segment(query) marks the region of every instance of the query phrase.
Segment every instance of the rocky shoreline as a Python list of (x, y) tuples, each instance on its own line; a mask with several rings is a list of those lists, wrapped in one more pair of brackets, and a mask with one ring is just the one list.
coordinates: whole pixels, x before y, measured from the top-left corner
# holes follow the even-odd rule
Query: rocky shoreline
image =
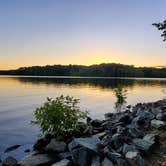
[[(88, 128), (84, 131), (82, 131), (81, 137), (75, 138), (69, 139), (71, 140), (61, 141), (57, 140), (51, 136), (47, 136), (38, 140), (33, 147), (33, 152), (20, 161), (18, 161), (12, 157), (7, 157), (3, 162), (2, 160), (2, 165), (7, 166), (17, 166), (15, 165), (24, 166), (70, 166), (74, 165), (79, 166), (146, 166), (151, 165), (158, 166), (162, 166), (166, 165), (166, 99), (151, 103), (139, 103), (133, 107), (129, 106), (127, 108), (124, 112), (114, 113), (107, 113), (105, 116), (105, 120), (99, 120), (97, 119), (93, 120), (90, 118), (87, 119)], [(8, 151), (12, 150), (15, 148), (19, 147), (19, 145), (12, 146), (5, 150)]]

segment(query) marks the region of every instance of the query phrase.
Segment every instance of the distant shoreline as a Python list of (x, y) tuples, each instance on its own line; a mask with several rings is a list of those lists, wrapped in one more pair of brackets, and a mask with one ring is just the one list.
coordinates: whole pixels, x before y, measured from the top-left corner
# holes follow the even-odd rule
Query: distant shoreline
[(166, 78), (158, 77), (103, 77), (89, 76), (90, 77), (82, 76), (50, 76), (44, 75), (46, 76), (38, 75), (1, 75), (0, 73), (0, 77), (14, 77), (12, 78), (16, 77), (35, 78), (66, 78), (81, 79), (130, 79), (134, 80), (132, 79), (139, 80), (166, 80)]

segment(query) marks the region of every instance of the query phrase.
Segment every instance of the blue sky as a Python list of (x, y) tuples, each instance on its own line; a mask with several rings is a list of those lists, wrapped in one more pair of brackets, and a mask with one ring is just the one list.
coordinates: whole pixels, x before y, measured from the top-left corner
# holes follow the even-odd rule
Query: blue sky
[(166, 0), (152, 0), (148, 1), (144, 0), (0, 0), (0, 69), (16, 68), (22, 66), (42, 65), (53, 64), (83, 64), (87, 65), (97, 63), (107, 63), (111, 62), (128, 64), (132, 64), (138, 66), (151, 66), (166, 65), (166, 43), (162, 42), (162, 38), (160, 36), (160, 32), (151, 25), (154, 21), (163, 21), (166, 17)]

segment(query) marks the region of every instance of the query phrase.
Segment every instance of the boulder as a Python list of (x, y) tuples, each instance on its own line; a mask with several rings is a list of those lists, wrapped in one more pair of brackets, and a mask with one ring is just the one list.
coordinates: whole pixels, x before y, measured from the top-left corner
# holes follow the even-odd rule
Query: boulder
[(19, 162), (19, 165), (22, 166), (42, 166), (40, 165), (44, 166), (47, 166), (52, 164), (56, 162), (56, 159), (51, 157), (47, 154), (39, 154), (35, 155), (31, 155), (27, 156), (22, 160)]
[(34, 144), (33, 149), (41, 152), (42, 151), (43, 151), (45, 147), (45, 146), (51, 141), (45, 138), (40, 138), (42, 139), (36, 140), (38, 141)]
[(134, 140), (133, 138), (133, 143), (136, 147), (137, 149), (145, 153), (146, 153), (152, 150), (153, 146), (155, 143), (151, 141), (149, 141), (145, 139), (143, 139), (135, 138)]
[(157, 129), (160, 129), (166, 127), (166, 123), (164, 121), (153, 119), (151, 122), (151, 126)]
[(6, 158), (2, 163), (3, 166), (16, 166), (17, 164), (17, 160), (14, 158), (10, 156)]
[(65, 142), (61, 141), (56, 141), (56, 139), (51, 139), (50, 143), (46, 146), (45, 150), (47, 151), (60, 152), (64, 152), (65, 151), (67, 147)]
[(6, 149), (4, 152), (5, 153), (12, 151), (20, 147), (22, 145), (13, 145), (15, 146), (11, 146), (7, 148)]
[(146, 161), (142, 158), (138, 152), (128, 151), (130, 152), (127, 152), (125, 156), (128, 161), (130, 164), (130, 165), (137, 166), (147, 166), (147, 165)]
[(84, 138), (75, 138), (68, 146), (68, 147), (70, 151), (75, 148), (79, 146), (85, 147), (95, 152), (98, 152), (98, 146), (100, 143), (100, 139), (96, 137), (88, 137)]
[(81, 166), (86, 166), (87, 164), (87, 166), (91, 164), (92, 159), (94, 152), (93, 152), (89, 149), (85, 147), (80, 147), (82, 148), (79, 148), (72, 150), (72, 156), (74, 164)]
[(64, 159), (51, 165), (52, 166), (72, 166), (71, 161), (66, 159)]
[(114, 165), (106, 156), (101, 164), (101, 166), (114, 166)]

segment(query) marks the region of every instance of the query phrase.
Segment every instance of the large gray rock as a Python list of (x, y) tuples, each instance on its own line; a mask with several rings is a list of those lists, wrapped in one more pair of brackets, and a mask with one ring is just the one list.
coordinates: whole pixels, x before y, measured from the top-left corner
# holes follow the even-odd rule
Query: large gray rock
[(65, 142), (61, 141), (56, 141), (56, 139), (51, 139), (50, 143), (46, 146), (45, 150), (48, 151), (60, 152), (64, 152), (66, 150), (66, 146), (67, 147)]
[(45, 154), (40, 154), (36, 155), (30, 155), (26, 157), (22, 160), (19, 162), (20, 166), (42, 166), (40, 165), (44, 166), (47, 166), (54, 163), (55, 161), (55, 159), (51, 158), (49, 155)]
[(132, 140), (134, 141), (133, 142), (137, 149), (141, 151), (146, 153), (152, 150), (153, 146), (155, 143), (156, 142), (149, 141), (145, 139), (142, 139), (136, 138)]
[(163, 128), (166, 127), (166, 123), (164, 121), (153, 119), (151, 122), (151, 126), (157, 129)]
[(14, 158), (9, 156), (9, 157), (6, 158), (2, 163), (3, 166), (16, 166), (17, 164), (17, 160)]
[(95, 152), (98, 152), (98, 146), (100, 142), (100, 139), (96, 137), (88, 137), (84, 138), (75, 138), (68, 146), (69, 150), (71, 151), (72, 149), (76, 149), (75, 148), (80, 146), (85, 147)]
[(64, 159), (60, 161), (51, 165), (52, 166), (71, 166), (72, 165), (70, 160)]
[(114, 165), (106, 156), (101, 164), (101, 166), (114, 166)]

